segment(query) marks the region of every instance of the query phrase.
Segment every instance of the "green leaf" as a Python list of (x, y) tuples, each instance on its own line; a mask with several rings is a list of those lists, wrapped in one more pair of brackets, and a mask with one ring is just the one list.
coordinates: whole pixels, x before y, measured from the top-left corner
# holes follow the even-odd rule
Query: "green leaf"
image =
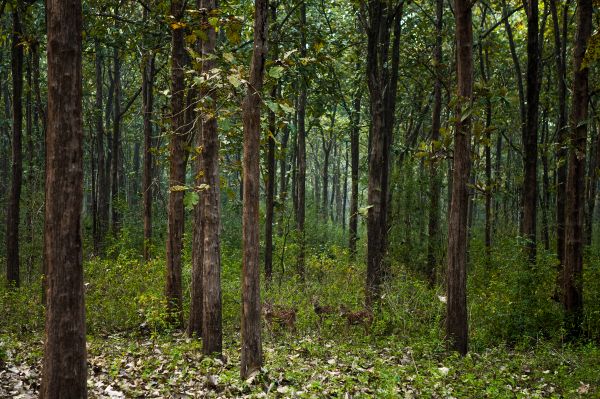
[(195, 205), (197, 205), (199, 200), (199, 196), (196, 192), (192, 192), (190, 193), (184, 197), (184, 203), (185, 209), (189, 211), (193, 209)]
[(273, 78), (278, 79), (282, 77), (284, 69), (282, 66), (275, 66), (271, 68), (270, 68), (268, 72), (268, 75)]
[(238, 75), (229, 75), (227, 78), (230, 84), (232, 84), (235, 88), (239, 88), (241, 86), (242, 82)]

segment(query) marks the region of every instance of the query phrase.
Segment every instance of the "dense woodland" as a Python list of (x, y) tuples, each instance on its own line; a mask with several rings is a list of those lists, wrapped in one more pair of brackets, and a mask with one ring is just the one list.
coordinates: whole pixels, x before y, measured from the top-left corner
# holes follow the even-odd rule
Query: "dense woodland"
[(600, 3), (596, 0), (62, 0), (0, 0), (0, 397), (39, 398), (132, 397), (403, 397), (462, 398), (597, 397), (600, 393), (600, 213), (599, 205), (600, 130)]

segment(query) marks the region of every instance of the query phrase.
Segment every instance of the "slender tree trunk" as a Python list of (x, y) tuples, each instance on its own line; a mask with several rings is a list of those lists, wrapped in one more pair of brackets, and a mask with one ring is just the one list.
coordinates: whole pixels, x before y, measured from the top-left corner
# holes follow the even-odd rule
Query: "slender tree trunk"
[(321, 137), (322, 141), (323, 155), (323, 165), (322, 174), (323, 182), (321, 202), (321, 213), (322, 221), (327, 222), (328, 220), (328, 202), (329, 196), (328, 192), (329, 182), (329, 167), (330, 157), (332, 145), (332, 139), (326, 139), (324, 135)]
[(531, 264), (535, 264), (536, 258), (537, 185), (537, 145), (539, 110), (539, 85), (538, 76), (540, 72), (539, 63), (539, 23), (538, 0), (527, 0), (527, 53), (528, 57), (527, 66), (527, 94), (526, 126), (522, 140), (524, 157), (524, 177), (522, 193), (523, 214), (522, 229), (522, 235), (527, 241), (527, 255)]
[(114, 46), (113, 53), (114, 81), (113, 125), (111, 160), (112, 208), (112, 231), (113, 235), (117, 236), (120, 230), (121, 218), (120, 208), (122, 204), (120, 202), (120, 194), (121, 181), (123, 177), (119, 173), (119, 169), (121, 154), (121, 110), (120, 106), (121, 98), (121, 78), (119, 52), (118, 48)]
[[(27, 178), (29, 195), (26, 214), (26, 239), (32, 246), (35, 240), (34, 229), (34, 197), (36, 178), (34, 171), (35, 166), (34, 161), (35, 150), (34, 149), (33, 124), (32, 81), (32, 55), (30, 51), (27, 58), (26, 71), (27, 88), (26, 95), (26, 124), (27, 146)], [(27, 280), (31, 281), (34, 259), (34, 251), (30, 250), (27, 256)], [(92, 185), (92, 194), (94, 189)]]
[(244, 157), (243, 161), (244, 181), (243, 217), (242, 311), (241, 328), (241, 377), (245, 379), (255, 372), (260, 370), (263, 361), (261, 335), (260, 275), (259, 256), (259, 196), (260, 110), (261, 102), (260, 97), (263, 85), (264, 68), (267, 55), (268, 0), (256, 0), (254, 18), (254, 48), (250, 68), (250, 74), (247, 95), (243, 103)]
[[(297, 208), (296, 227), (299, 240), (299, 251), (297, 259), (296, 269), (301, 281), (304, 281), (305, 275), (305, 227), (306, 173), (306, 142), (305, 119), (307, 96), (307, 81), (303, 76), (299, 76), (300, 91), (298, 101), (297, 153), (297, 174), (296, 179), (297, 201)], [(300, 6), (300, 24), (301, 28), (300, 49), (300, 57), (306, 58), (306, 35), (304, 27), (307, 27), (306, 18), (306, 5), (304, 1)]]
[(592, 25), (592, 0), (577, 0), (577, 27), (575, 37), (574, 60), (574, 73), (571, 120), (571, 143), (569, 155), (566, 191), (565, 224), (565, 247), (562, 300), (566, 315), (566, 327), (572, 337), (580, 336), (582, 330), (583, 292), (583, 221), (585, 201), (585, 157), (587, 136), (589, 92), (588, 88), (589, 72), (589, 67), (583, 64), (588, 41), (591, 35)]
[(439, 164), (437, 158), (435, 150), (440, 137), (442, 99), (442, 76), (443, 70), (442, 64), (443, 60), (442, 56), (443, 22), (443, 0), (436, 0), (436, 41), (433, 53), (433, 57), (435, 69), (434, 98), (432, 113), (432, 127), (431, 134), (433, 157), (430, 161), (429, 168), (429, 205), (428, 238), (427, 273), (429, 286), (433, 287), (436, 282), (437, 255), (439, 252), (440, 241), (439, 243), (440, 207), (439, 200), (441, 189), (441, 180), (439, 177), (438, 168)]
[(549, 131), (547, 114), (547, 110), (544, 109), (542, 135), (542, 139), (543, 151), (541, 155), (542, 167), (543, 170), (542, 175), (542, 238), (545, 250), (549, 252), (550, 246), (550, 241), (549, 230), (550, 230), (548, 214), (548, 209), (550, 209), (550, 191), (549, 168), (548, 156), (549, 138)]
[(152, 186), (153, 166), (152, 148), (153, 146), (153, 128), (152, 121), (154, 97), (153, 96), (155, 60), (154, 54), (147, 53), (148, 59), (144, 61), (143, 72), (143, 94), (143, 115), (144, 147), (143, 152), (144, 156), (143, 165), (143, 176), (142, 181), (143, 203), (144, 237), (143, 252), (143, 256), (146, 261), (150, 259), (150, 250), (152, 243), (152, 234), (153, 230), (152, 219), (152, 212), (153, 190)]
[[(267, 154), (267, 177), (266, 192), (267, 196), (266, 201), (265, 230), (265, 279), (268, 284), (272, 281), (273, 238), (274, 202), (276, 179), (275, 148), (275, 137), (277, 133), (276, 124), (276, 116), (274, 111), (270, 110), (268, 116), (268, 137), (267, 141), (268, 145)], [(277, 6), (276, 2), (270, 4), (272, 25), (276, 22)], [(271, 101), (276, 102), (278, 91), (278, 85), (274, 85), (270, 93)], [(273, 59), (278, 60), (278, 53), (276, 45), (273, 49)]]
[(40, 395), (41, 399), (68, 398), (87, 398), (86, 338), (82, 255), (81, 217), (83, 192), (82, 59), (82, 9), (80, 0), (47, 0), (46, 11), (48, 42), (47, 56), (48, 74), (48, 120), (46, 140), (46, 171), (44, 245), (44, 258), (48, 290), (46, 313), (45, 341), (42, 380)]
[[(167, 262), (167, 269), (166, 294), (168, 310), (171, 323), (177, 327), (183, 327), (182, 292), (182, 283), (181, 279), (184, 219), (184, 210), (183, 203), (184, 191), (177, 186), (185, 186), (185, 151), (186, 141), (184, 99), (185, 82), (184, 78), (185, 52), (184, 29), (178, 28), (177, 24), (172, 24), (172, 51), (171, 56), (172, 60), (171, 75), (172, 92), (171, 99), (171, 118), (172, 130), (169, 145), (170, 158), (169, 163), (169, 183), (168, 226), (166, 250)], [(177, 21), (181, 21), (184, 15), (184, 3), (180, 0), (171, 0), (171, 13)]]
[(598, 164), (600, 160), (600, 140), (598, 136), (596, 123), (592, 119), (591, 133), (594, 137), (590, 149), (590, 164), (588, 172), (587, 185), (587, 198), (585, 224), (585, 244), (589, 246), (592, 244), (593, 230), (593, 218), (596, 200), (597, 198), (598, 172)]
[(287, 166), (288, 160), (288, 144), (290, 133), (287, 125), (284, 129), (283, 136), (281, 142), (281, 150), (279, 162), (280, 177), (279, 196), (279, 205), (281, 208), (279, 213), (278, 230), (278, 235), (283, 236), (283, 231), (285, 208), (286, 201), (288, 197), (287, 187), (288, 185)]
[[(207, 88), (207, 93), (201, 93), (201, 98), (208, 97), (206, 103), (206, 112), (202, 118), (203, 154), (201, 158), (203, 165), (204, 177), (202, 181), (207, 187), (201, 194), (204, 209), (202, 215), (204, 219), (202, 224), (204, 241), (202, 273), (203, 279), (203, 299), (202, 326), (203, 354), (222, 354), (222, 312), (221, 289), (220, 226), (221, 214), (219, 166), (219, 137), (217, 127), (217, 96)], [(203, 49), (202, 54), (210, 56), (215, 53), (216, 42), (217, 38), (215, 29), (206, 18), (207, 38), (202, 44)], [(201, 8), (206, 9), (209, 15), (216, 7), (216, 0), (201, 0)], [(213, 59), (203, 60), (202, 69), (206, 74), (217, 66)]]
[(472, 48), (473, 43), (472, 32), (472, 15), (471, 2), (467, 0), (455, 0), (456, 41), (457, 57), (457, 79), (458, 83), (457, 92), (459, 99), (457, 111), (453, 166), (452, 195), (449, 218), (447, 289), (447, 308), (446, 331), (451, 348), (464, 355), (468, 350), (468, 327), (466, 294), (467, 244), (467, 213), (469, 200), (467, 183), (469, 178), (471, 165), (470, 156), (470, 141), (471, 115), (463, 113), (471, 106), (472, 99), (473, 71)]
[[(566, 47), (569, 13), (568, 11), (571, 0), (567, 0), (564, 4), (563, 8), (562, 23), (562, 32), (559, 26), (559, 19), (556, 4), (556, 0), (550, 0), (550, 9), (553, 21), (553, 25), (555, 48), (554, 52), (556, 61), (557, 75), (558, 107), (557, 136), (556, 142), (558, 143), (556, 155), (556, 223), (557, 251), (559, 263), (558, 267), (560, 276), (564, 263), (565, 215), (567, 165), (567, 138), (568, 134), (567, 121), (567, 93), (566, 70)], [(560, 277), (557, 285), (561, 287)]]
[(358, 191), (359, 169), (359, 145), (360, 123), (361, 99), (361, 94), (360, 90), (357, 90), (353, 102), (354, 110), (353, 121), (353, 125), (351, 129), (351, 201), (350, 205), (349, 238), (349, 245), (351, 258), (355, 260), (357, 249), (356, 249), (358, 233)]
[(347, 220), (346, 213), (347, 206), (348, 184), (348, 177), (349, 155), (349, 149), (346, 141), (344, 151), (344, 167), (343, 178), (342, 193), (342, 197), (341, 214), (340, 214), (342, 225), (342, 229), (345, 234), (346, 228), (346, 224)]
[(100, 44), (96, 39), (95, 44), (95, 74), (96, 82), (95, 105), (96, 132), (97, 172), (98, 177), (97, 204), (98, 214), (96, 234), (94, 237), (94, 244), (95, 248), (100, 249), (102, 241), (106, 233), (108, 225), (108, 194), (109, 190), (106, 173), (104, 145), (103, 101), (102, 55)]
[(12, 98), (13, 131), (12, 144), (12, 173), (11, 186), (6, 223), (6, 246), (7, 278), (8, 282), (18, 287), (20, 283), (19, 229), (20, 219), (20, 201), (23, 171), (22, 166), (22, 145), (21, 141), (23, 112), (22, 107), (23, 73), (23, 46), (19, 43), (22, 39), (22, 31), (19, 6), (13, 12), (13, 30), (11, 42), (12, 50), (11, 66), (12, 72), (13, 93)]

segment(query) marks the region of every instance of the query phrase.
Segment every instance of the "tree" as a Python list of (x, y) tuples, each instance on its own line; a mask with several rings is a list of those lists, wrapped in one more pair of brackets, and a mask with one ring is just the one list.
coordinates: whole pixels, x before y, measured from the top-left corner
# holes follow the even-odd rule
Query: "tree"
[[(297, 109), (297, 123), (296, 176), (295, 197), (297, 202), (296, 211), (296, 228), (299, 239), (299, 250), (296, 267), (300, 279), (304, 281), (305, 273), (305, 248), (306, 244), (305, 229), (306, 193), (306, 130), (305, 126), (307, 95), (307, 82), (304, 76), (299, 76), (299, 89)], [(307, 55), (306, 46), (306, 5), (304, 1), (300, 5), (300, 56), (305, 59)]]
[(526, 95), (527, 99), (526, 112), (526, 126), (523, 133), (524, 176), (522, 193), (523, 197), (522, 201), (523, 209), (522, 234), (527, 241), (527, 252), (530, 263), (535, 264), (536, 258), (536, 232), (537, 210), (537, 163), (538, 157), (537, 150), (539, 111), (539, 39), (538, 35), (539, 23), (538, 0), (527, 0), (527, 64)]
[(360, 126), (361, 94), (360, 90), (357, 90), (353, 100), (353, 124), (351, 128), (351, 193), (350, 210), (349, 233), (349, 246), (351, 257), (355, 259), (356, 253), (356, 245), (358, 237), (358, 191), (359, 169), (359, 146)]
[[(389, 193), (388, 188), (390, 152), (393, 130), (398, 73), (400, 26), (403, 2), (386, 2), (379, 0), (369, 1), (367, 9), (363, 11), (367, 36), (367, 79), (370, 96), (371, 125), (369, 162), (367, 232), (367, 257), (366, 298), (367, 306), (371, 306), (378, 296), (385, 276), (389, 274), (384, 259), (387, 246)], [(388, 59), (392, 26), (394, 31), (391, 55), (391, 63)]]
[(451, 348), (464, 355), (468, 349), (468, 335), (466, 289), (467, 243), (467, 216), (469, 197), (468, 184), (471, 166), (470, 155), (470, 140), (471, 118), (468, 110), (472, 106), (473, 72), (472, 48), (473, 44), (472, 31), (472, 3), (468, 0), (455, 0), (455, 23), (457, 58), (457, 93), (458, 99), (456, 113), (457, 113), (454, 140), (453, 173), (452, 180), (452, 193), (448, 225), (448, 248), (447, 257), (448, 261), (447, 280), (447, 308), (446, 331)]
[(171, 120), (172, 130), (169, 143), (169, 190), (168, 213), (168, 226), (166, 250), (167, 264), (166, 298), (171, 321), (176, 326), (180, 328), (183, 324), (182, 301), (182, 284), (181, 280), (182, 262), (181, 256), (183, 247), (184, 211), (183, 201), (184, 193), (182, 188), (185, 184), (186, 158), (185, 152), (186, 142), (186, 129), (184, 103), (185, 88), (184, 71), (186, 55), (185, 51), (184, 30), (180, 22), (184, 15), (184, 3), (180, 0), (171, 0), (171, 14), (174, 18), (171, 24), (172, 33), (171, 56), (172, 65), (171, 70)]
[[(439, 226), (440, 210), (439, 199), (441, 188), (441, 184), (438, 172), (438, 163), (433, 153), (434, 158), (430, 160), (429, 171), (429, 214), (428, 229), (429, 237), (428, 246), (427, 269), (428, 280), (430, 286), (434, 286), (436, 279), (437, 254), (439, 243)], [(436, 37), (433, 56), (435, 71), (434, 96), (434, 100), (432, 112), (432, 124), (431, 131), (432, 149), (434, 149), (440, 137), (442, 102), (442, 73), (443, 5), (443, 0), (436, 0), (436, 18), (435, 23), (436, 33)]]
[(251, 62), (247, 94), (242, 105), (243, 115), (244, 147), (243, 172), (243, 253), (242, 276), (242, 308), (241, 331), (242, 348), (241, 353), (241, 378), (246, 378), (254, 372), (258, 371), (262, 365), (260, 286), (259, 279), (260, 275), (259, 256), (259, 191), (260, 111), (261, 101), (260, 97), (263, 85), (264, 68), (267, 55), (268, 7), (268, 0), (256, 0), (254, 16), (254, 45)]
[[(144, 153), (142, 182), (143, 204), (144, 240), (143, 249), (143, 256), (146, 261), (150, 259), (150, 249), (152, 237), (152, 207), (153, 193), (152, 182), (153, 170), (152, 166), (153, 162), (152, 152), (153, 144), (153, 127), (152, 120), (154, 101), (153, 90), (154, 86), (155, 56), (154, 51), (150, 50), (146, 52), (142, 68), (142, 84), (143, 116), (144, 144), (143, 155)], [(144, 8), (144, 19), (147, 19), (148, 11)]]
[(83, 132), (82, 109), (82, 8), (80, 0), (47, 0), (46, 5), (48, 44), (47, 52), (48, 78), (48, 100), (46, 150), (46, 189), (44, 243), (44, 260), (47, 273), (47, 300), (44, 357), (40, 397), (44, 399), (63, 398), (86, 398), (87, 372), (86, 368), (85, 319), (82, 255), (81, 218), (83, 195)]
[(20, 202), (23, 170), (22, 161), (22, 124), (23, 114), (22, 103), (23, 81), (23, 47), (21, 42), (23, 33), (20, 19), (21, 7), (17, 6), (13, 11), (13, 30), (11, 38), (11, 63), (13, 90), (12, 113), (13, 118), (12, 133), (12, 175), (9, 202), (6, 223), (6, 245), (7, 281), (18, 287), (20, 282), (19, 232), (20, 216)]
[(565, 222), (565, 245), (564, 266), (562, 286), (562, 302), (566, 315), (566, 326), (571, 336), (576, 337), (581, 334), (583, 310), (583, 283), (582, 279), (583, 259), (583, 220), (585, 201), (585, 161), (588, 119), (589, 89), (589, 65), (584, 63), (588, 40), (591, 36), (592, 24), (592, 0), (577, 0), (577, 28), (575, 37), (574, 60), (574, 72), (570, 139), (566, 193)]
[[(202, 327), (203, 353), (208, 354), (216, 353), (220, 354), (222, 350), (222, 313), (220, 273), (221, 269), (220, 248), (220, 222), (221, 218), (219, 160), (219, 137), (217, 127), (217, 118), (216, 96), (213, 90), (209, 91), (207, 87), (201, 94), (205, 103), (205, 111), (201, 121), (203, 146), (201, 159), (203, 164), (204, 178), (200, 181), (207, 186), (202, 192), (201, 198), (203, 209), (202, 213), (203, 247), (202, 281), (203, 285), (203, 323)], [(215, 27), (208, 22), (208, 17), (213, 14), (216, 7), (216, 0), (202, 0), (201, 7), (207, 13), (204, 22), (207, 37), (202, 43), (202, 54), (208, 57), (203, 61), (202, 70), (208, 74), (215, 66), (215, 62), (209, 58), (215, 51), (217, 37)]]

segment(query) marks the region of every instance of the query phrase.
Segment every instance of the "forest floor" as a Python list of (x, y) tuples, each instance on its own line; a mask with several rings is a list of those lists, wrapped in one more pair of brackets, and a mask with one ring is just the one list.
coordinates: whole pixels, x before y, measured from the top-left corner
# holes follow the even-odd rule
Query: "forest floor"
[[(149, 338), (115, 335), (103, 337), (88, 337), (88, 386), (90, 398), (232, 398), (236, 397), (311, 398), (359, 398), (364, 397), (395, 398), (533, 398), (600, 397), (600, 350), (593, 346), (557, 349), (544, 344), (525, 350), (510, 350), (506, 348), (496, 348), (464, 357), (448, 356), (440, 345), (424, 340), (412, 347), (398, 337), (364, 337), (357, 331), (346, 331), (328, 339), (317, 333), (299, 336), (284, 332), (266, 334), (264, 347), (265, 365), (262, 372), (245, 381), (239, 378), (239, 337), (224, 343), (225, 350), (223, 360), (201, 356), (201, 343), (178, 334)], [(0, 346), (5, 352), (5, 361), (0, 363), (0, 398), (37, 398), (40, 381), (42, 346), (40, 336), (27, 342), (12, 340), (5, 336), (0, 338)]]

